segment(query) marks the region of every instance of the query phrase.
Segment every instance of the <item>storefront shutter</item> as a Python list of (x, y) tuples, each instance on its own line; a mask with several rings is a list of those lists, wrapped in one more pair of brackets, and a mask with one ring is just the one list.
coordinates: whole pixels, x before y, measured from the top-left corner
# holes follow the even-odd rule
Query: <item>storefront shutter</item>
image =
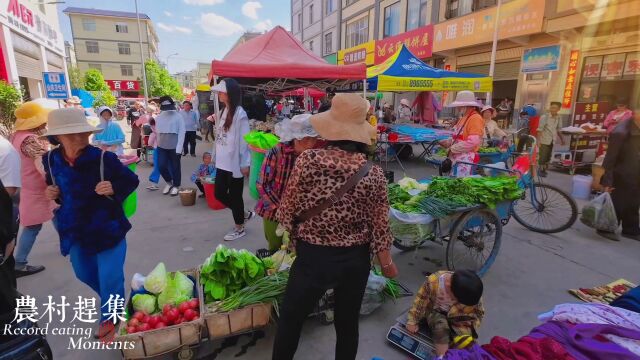
[(18, 52), (15, 52), (15, 58), (17, 66), (17, 71), (19, 76), (28, 78), (41, 80), (43, 70), (41, 61), (28, 56)]
[(59, 55), (56, 54), (49, 50), (46, 51), (47, 62), (49, 66), (49, 71), (60, 71), (63, 67), (63, 58)]
[[(520, 61), (514, 61), (510, 62), (506, 62), (500, 63), (495, 64), (494, 75), (494, 81), (507, 80), (517, 80), (520, 74)], [(489, 64), (484, 64), (480, 65), (477, 65), (457, 68), (459, 72), (473, 73), (485, 75), (489, 75)]]

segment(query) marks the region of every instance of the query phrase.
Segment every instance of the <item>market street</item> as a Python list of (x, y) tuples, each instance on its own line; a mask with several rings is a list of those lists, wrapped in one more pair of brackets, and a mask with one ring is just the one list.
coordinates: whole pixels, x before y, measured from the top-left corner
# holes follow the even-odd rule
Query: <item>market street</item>
[[(600, 237), (578, 221), (571, 229), (557, 235), (544, 235), (530, 232), (513, 220), (504, 229), (501, 248), (496, 261), (484, 279), (486, 316), (479, 333), (481, 343), (486, 343), (494, 336), (502, 336), (514, 340), (527, 334), (530, 329), (538, 324), (537, 315), (551, 309), (555, 304), (578, 301), (566, 291), (571, 288), (591, 287), (622, 278), (636, 283), (640, 282), (638, 267), (639, 242), (623, 238), (621, 242), (613, 242)], [(138, 191), (138, 212), (132, 219), (133, 229), (127, 236), (128, 251), (125, 269), (127, 289), (133, 273), (148, 273), (161, 260), (170, 271), (197, 267), (213, 252), (231, 226), (231, 213), (226, 210), (214, 212), (208, 208), (204, 199), (199, 199), (194, 207), (182, 207), (178, 197), (163, 196), (160, 192), (149, 192), (144, 189), (151, 169), (148, 164), (140, 163), (137, 172), (141, 181)], [(30, 256), (30, 262), (47, 266), (43, 273), (18, 279), (18, 291), (35, 297), (40, 304), (49, 296), (94, 296), (90, 289), (75, 278), (69, 261), (60, 255), (58, 238), (49, 222), (39, 237)], [(413, 297), (406, 297), (395, 302), (388, 302), (368, 316), (361, 316), (358, 359), (403, 359), (408, 357), (385, 342), (385, 335), (397, 316), (409, 307)], [(415, 292), (424, 280), (423, 273), (443, 269), (445, 247), (433, 243), (415, 252), (401, 253), (394, 248), (393, 257), (399, 267), (399, 281)], [(275, 325), (266, 328), (266, 337), (258, 340), (255, 346), (244, 346), (252, 340), (245, 336), (221, 351), (222, 341), (203, 342), (197, 355), (204, 359), (235, 359), (246, 347), (246, 353), (239, 358), (270, 359)], [(333, 326), (321, 325), (318, 318), (307, 320), (300, 343), (297, 359), (333, 359), (335, 338)], [(118, 359), (119, 351), (102, 351), (68, 350), (69, 336), (48, 336), (55, 359)], [(255, 250), (266, 246), (259, 217), (248, 223), (248, 236), (226, 246)], [(409, 176), (420, 179), (435, 174), (435, 169), (416, 162), (406, 162)], [(183, 178), (187, 178), (198, 163), (200, 154), (212, 144), (198, 142), (197, 158), (183, 157)], [(550, 171), (549, 182), (570, 193), (571, 176)], [(255, 205), (245, 185), (246, 207)], [(403, 176), (396, 170), (396, 181)], [(64, 326), (71, 326), (68, 319)], [(63, 325), (52, 323), (52, 327)], [(217, 356), (206, 356), (215, 352)]]

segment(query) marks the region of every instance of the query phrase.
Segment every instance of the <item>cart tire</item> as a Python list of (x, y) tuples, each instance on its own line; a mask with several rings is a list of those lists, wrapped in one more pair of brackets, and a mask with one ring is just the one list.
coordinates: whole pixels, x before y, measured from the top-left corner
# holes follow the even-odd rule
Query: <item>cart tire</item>
[[(548, 234), (561, 232), (571, 227), (577, 219), (578, 211), (576, 203), (568, 194), (554, 186), (535, 182), (533, 187), (537, 192), (537, 196), (542, 198), (542, 207), (538, 209), (534, 208), (531, 198), (531, 188), (526, 188), (524, 198), (514, 202), (512, 208), (512, 213), (517, 222), (529, 230), (540, 233)], [(549, 211), (545, 206), (549, 206), (548, 202), (556, 200), (560, 202), (561, 210), (569, 212), (568, 216), (561, 216), (561, 214), (555, 214)], [(557, 225), (544, 226), (544, 224), (540, 224), (540, 220), (535, 223), (530, 218), (537, 215), (539, 219), (560, 219), (561, 223)], [(526, 214), (529, 218), (525, 219)]]
[(426, 240), (421, 240), (423, 241), (416, 242), (410, 245), (397, 238), (394, 237), (393, 244), (396, 248), (404, 252), (411, 251), (415, 250), (424, 244)]
[[(449, 270), (454, 271), (457, 269), (467, 269), (474, 270), (480, 276), (484, 275), (492, 265), (496, 258), (501, 244), (502, 228), (502, 223), (500, 218), (495, 211), (487, 209), (479, 209), (468, 212), (460, 217), (452, 231), (446, 250), (446, 263)], [(467, 253), (469, 258), (465, 263), (461, 263), (461, 254)], [(474, 264), (469, 264), (471, 258), (475, 258)]]
[(180, 360), (189, 360), (193, 359), (195, 354), (193, 350), (189, 346), (185, 346), (181, 348), (177, 354), (177, 359)]

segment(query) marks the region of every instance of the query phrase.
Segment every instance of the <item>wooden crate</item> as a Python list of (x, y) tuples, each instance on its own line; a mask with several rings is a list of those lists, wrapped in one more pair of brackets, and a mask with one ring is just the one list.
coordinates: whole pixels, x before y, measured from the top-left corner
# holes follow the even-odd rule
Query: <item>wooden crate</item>
[[(196, 320), (166, 327), (165, 328), (138, 333), (121, 335), (115, 337), (114, 342), (125, 342), (133, 343), (133, 346), (122, 346), (122, 355), (124, 359), (138, 359), (151, 357), (176, 351), (185, 346), (197, 344), (201, 341), (202, 335), (204, 305), (203, 292), (199, 279), (200, 275), (198, 269), (192, 269), (188, 270), (180, 270), (183, 274), (192, 276), (195, 280), (195, 287), (198, 291), (199, 309), (200, 317)], [(119, 328), (117, 334), (123, 334), (126, 327), (126, 323), (121, 323)], [(130, 314), (133, 314), (132, 304), (129, 301), (127, 308)]]
[(203, 317), (206, 328), (210, 339), (222, 338), (237, 334), (243, 333), (264, 327), (269, 323), (272, 310), (272, 303), (261, 303), (252, 305), (229, 312), (223, 313), (204, 313)]

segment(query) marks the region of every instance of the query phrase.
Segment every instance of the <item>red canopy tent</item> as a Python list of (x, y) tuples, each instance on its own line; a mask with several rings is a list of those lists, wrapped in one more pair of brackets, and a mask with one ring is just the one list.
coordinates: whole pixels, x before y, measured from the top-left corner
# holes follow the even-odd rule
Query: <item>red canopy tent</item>
[(294, 89), (313, 85), (320, 88), (339, 86), (356, 81), (366, 80), (366, 66), (362, 64), (341, 66), (332, 65), (303, 47), (301, 43), (282, 27), (278, 26), (268, 32), (250, 40), (234, 49), (225, 56), (223, 60), (213, 60), (209, 76), (211, 82), (214, 78), (233, 77), (245, 86), (260, 88), (269, 91)]
[[(276, 92), (275, 94), (277, 95), (289, 97), (294, 96), (305, 96), (305, 88), (299, 88), (294, 90), (282, 92)], [(307, 95), (313, 98), (320, 98), (325, 96), (326, 92), (316, 88), (307, 88)]]

